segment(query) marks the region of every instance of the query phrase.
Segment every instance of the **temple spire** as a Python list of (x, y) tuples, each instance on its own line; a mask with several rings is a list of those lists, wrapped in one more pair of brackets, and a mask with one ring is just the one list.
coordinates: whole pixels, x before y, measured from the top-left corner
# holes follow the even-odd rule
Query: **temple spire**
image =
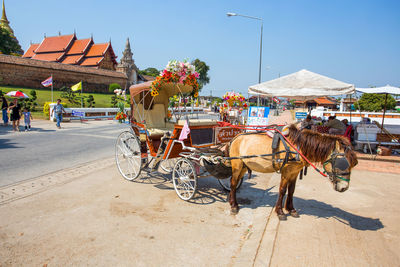
[(0, 27), (4, 28), (5, 29), (13, 36), (14, 36), (14, 33), (10, 26), (9, 27), (9, 22), (7, 18), (5, 8), (5, 4), (4, 0), (3, 0), (2, 7), (2, 16), (0, 20)]

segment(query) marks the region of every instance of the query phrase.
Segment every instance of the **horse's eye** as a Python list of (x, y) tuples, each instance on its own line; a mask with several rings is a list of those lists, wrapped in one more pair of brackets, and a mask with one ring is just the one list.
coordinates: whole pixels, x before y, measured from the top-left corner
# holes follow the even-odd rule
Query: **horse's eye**
[(346, 158), (336, 158), (333, 165), (334, 165), (334, 167), (339, 169), (343, 171), (348, 169), (350, 165), (349, 164), (349, 163)]

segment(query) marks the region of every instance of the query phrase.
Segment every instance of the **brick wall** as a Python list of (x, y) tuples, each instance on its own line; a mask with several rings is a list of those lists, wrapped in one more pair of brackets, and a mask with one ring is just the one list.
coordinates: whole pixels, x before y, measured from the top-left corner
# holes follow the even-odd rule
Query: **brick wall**
[(38, 88), (42, 87), (41, 82), (48, 78), (53, 73), (54, 88), (60, 88), (63, 86), (70, 86), (82, 81), (83, 83), (84, 92), (107, 92), (110, 83), (118, 83), (122, 86), (125, 85), (127, 78), (124, 73), (108, 70), (51, 62), (49, 62), (0, 54), (0, 84), (5, 85), (11, 85), (25, 87)]

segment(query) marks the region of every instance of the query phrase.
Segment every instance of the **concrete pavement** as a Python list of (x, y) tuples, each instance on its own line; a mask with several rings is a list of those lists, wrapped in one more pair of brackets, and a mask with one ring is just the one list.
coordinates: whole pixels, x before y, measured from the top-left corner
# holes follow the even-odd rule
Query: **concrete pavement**
[[(178, 198), (167, 176), (145, 176), (136, 182), (130, 182), (123, 180), (111, 159), (92, 163), (88, 171), (83, 170), (54, 173), (54, 177), (65, 177), (54, 184), (42, 185), (42, 189), (0, 204), (0, 265), (9, 266), (34, 265), (107, 265), (130, 266), (185, 266), (190, 265), (205, 266), (396, 266), (400, 264), (397, 248), (400, 244), (399, 208), (400, 200), (397, 196), (399, 175), (357, 171), (353, 171), (350, 189), (344, 193), (335, 192), (327, 179), (310, 170), (303, 180), (298, 181), (294, 200), (301, 217), (297, 219), (289, 217), (287, 221), (280, 222), (273, 211), (280, 177), (276, 174), (255, 174), (255, 178), (245, 182), (238, 195), (241, 210), (237, 216), (230, 216), (226, 197), (213, 177), (199, 180), (199, 192), (192, 202), (184, 202)], [(21, 184), (21, 188), (15, 190), (29, 189), (30, 184)]]

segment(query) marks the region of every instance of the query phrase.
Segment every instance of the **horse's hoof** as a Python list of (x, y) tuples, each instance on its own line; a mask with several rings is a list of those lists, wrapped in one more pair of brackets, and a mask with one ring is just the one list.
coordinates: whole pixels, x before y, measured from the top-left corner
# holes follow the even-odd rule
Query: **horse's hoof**
[(280, 221), (286, 221), (287, 219), (286, 215), (284, 214), (278, 214), (278, 217)]
[(297, 211), (295, 210), (291, 211), (289, 213), (292, 217), (297, 218), (299, 218), (300, 217)]
[(237, 207), (233, 207), (235, 208), (231, 208), (230, 214), (233, 215), (237, 215), (238, 214), (239, 208)]

